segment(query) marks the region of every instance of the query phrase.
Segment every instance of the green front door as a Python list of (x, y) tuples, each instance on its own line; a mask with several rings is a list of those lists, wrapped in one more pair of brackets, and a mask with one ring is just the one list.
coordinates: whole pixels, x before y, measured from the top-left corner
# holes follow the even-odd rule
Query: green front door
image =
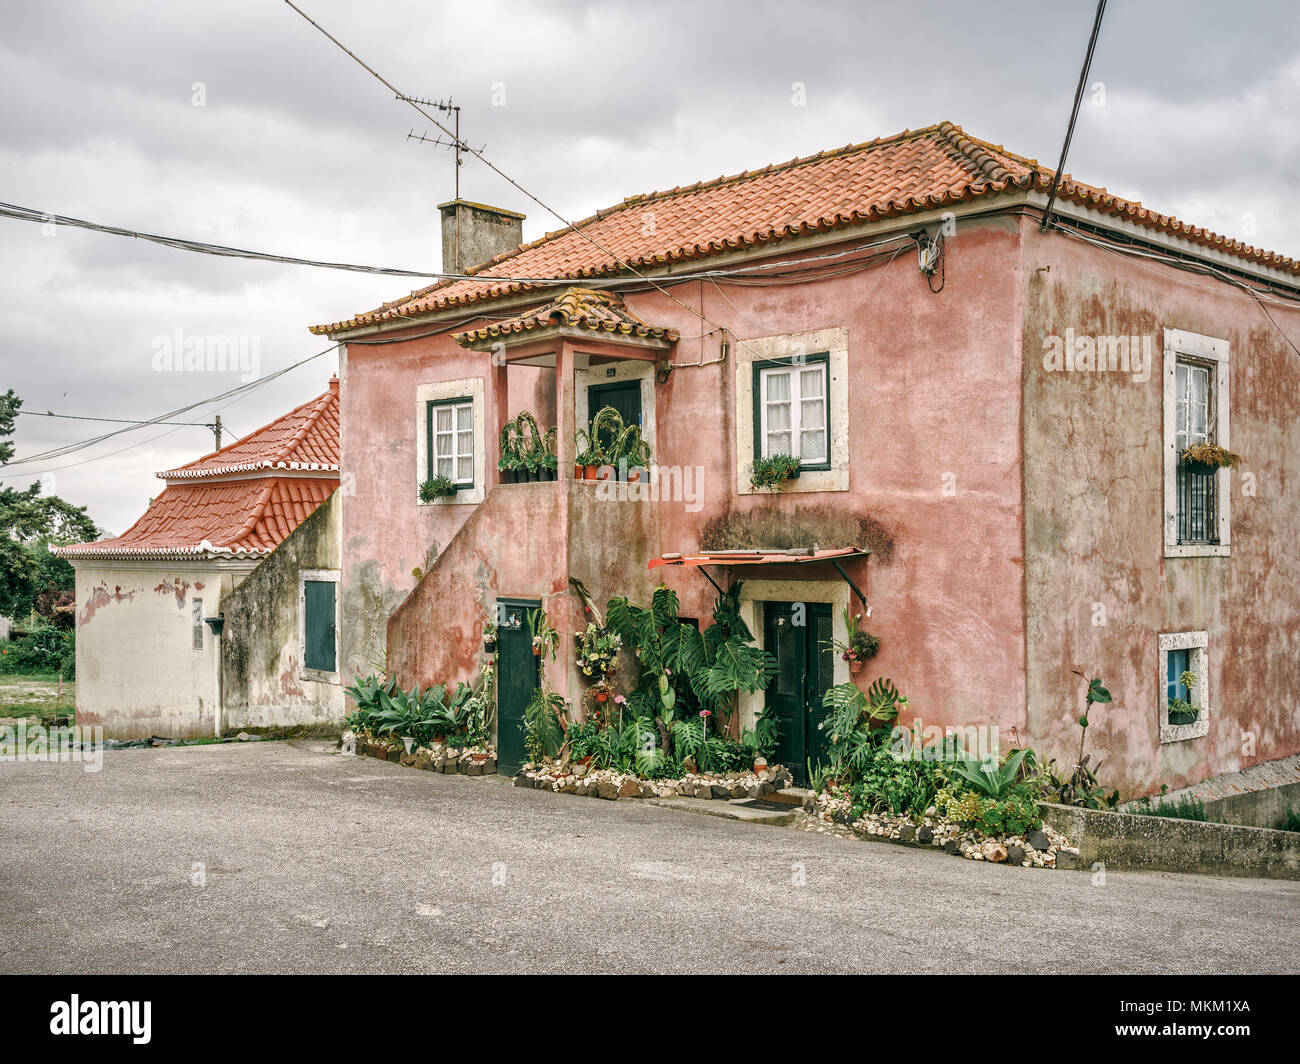
[(528, 611), (541, 605), (538, 600), (498, 599), (497, 675), (497, 760), (499, 773), (515, 775), (526, 761), (524, 738), (524, 709), (539, 684), (539, 658), (533, 654), (531, 632), (528, 622)]
[(777, 673), (767, 688), (765, 702), (777, 715), (781, 728), (780, 744), (775, 760), (789, 768), (796, 784), (807, 785), (807, 765), (823, 761), (824, 736), (819, 726), (825, 715), (821, 698), (833, 683), (833, 658), (829, 643), (832, 634), (830, 605), (823, 603), (764, 603), (764, 647), (777, 661)]

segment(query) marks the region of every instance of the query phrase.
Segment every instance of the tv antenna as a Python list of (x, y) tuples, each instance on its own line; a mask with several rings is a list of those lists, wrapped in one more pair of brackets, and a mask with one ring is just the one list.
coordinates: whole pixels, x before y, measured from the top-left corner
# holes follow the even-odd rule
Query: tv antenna
[[(459, 181), (460, 168), (463, 164), (462, 153), (474, 150), (460, 137), (460, 106), (455, 104), (450, 96), (445, 100), (435, 100), (397, 95), (397, 99), (426, 107), (431, 107), (452, 115), (453, 121), (453, 140), (447, 140), (440, 137), (430, 137), (427, 133), (415, 134), (413, 129), (406, 134), (408, 139), (452, 149), (455, 159), (455, 199), (460, 200)], [(480, 152), (487, 148), (485, 143), (476, 150)]]

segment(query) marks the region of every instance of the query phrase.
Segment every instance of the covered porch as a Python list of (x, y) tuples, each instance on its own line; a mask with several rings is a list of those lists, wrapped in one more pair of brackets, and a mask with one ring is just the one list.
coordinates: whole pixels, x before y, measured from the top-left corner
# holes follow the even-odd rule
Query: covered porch
[(504, 483), (501, 473), (503, 430), (511, 422), (508, 385), (512, 366), (554, 371), (554, 409), (530, 411), (544, 437), (553, 434), (556, 475), (560, 480), (572, 476), (578, 452), (578, 434), (591, 432), (591, 404), (608, 391), (626, 395), (625, 418), (635, 415), (640, 437), (653, 453), (655, 375), (678, 341), (676, 330), (649, 325), (630, 311), (617, 293), (572, 287), (538, 311), (454, 335), (456, 342), (465, 348), (490, 354), (492, 362), (485, 405), (488, 422), (486, 435), (488, 487)]

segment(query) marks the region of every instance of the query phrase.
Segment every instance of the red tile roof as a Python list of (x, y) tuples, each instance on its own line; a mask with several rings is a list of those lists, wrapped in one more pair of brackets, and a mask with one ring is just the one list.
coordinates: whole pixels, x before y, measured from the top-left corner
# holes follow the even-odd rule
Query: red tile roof
[(158, 477), (168, 480), (211, 477), (267, 469), (339, 471), (339, 400), (337, 380), (332, 380), (328, 391), (220, 450), (179, 468), (158, 473)]
[[(966, 134), (959, 126), (945, 123), (693, 185), (629, 198), (582, 221), (552, 233), (468, 271), (498, 276), (585, 278), (626, 273), (616, 260), (639, 269), (773, 244), (785, 239), (953, 205), (1008, 190), (1048, 190), (1054, 171), (1031, 160)], [(1190, 225), (1065, 176), (1057, 198), (1292, 274), (1300, 274), (1300, 262)], [(347, 320), (311, 328), (314, 333), (329, 333), (405, 319), (456, 305), (466, 305), (529, 290), (538, 285), (508, 281), (444, 281)]]
[(242, 480), (169, 484), (127, 533), (112, 539), (57, 549), (65, 557), (113, 555), (130, 556), (210, 554), (255, 555), (269, 553), (338, 487), (337, 479), (271, 476)]
[(504, 321), (493, 323), (478, 329), (454, 334), (455, 341), (464, 347), (513, 335), (528, 334), (555, 328), (574, 328), (644, 339), (658, 339), (674, 342), (679, 338), (676, 330), (649, 325), (627, 308), (622, 297), (615, 293), (574, 287), (542, 309)]
[(169, 482), (140, 519), (120, 537), (54, 549), (56, 553), (67, 558), (173, 556), (257, 556), (271, 552), (339, 486), (338, 476), (320, 476), (318, 471), (339, 471), (338, 382), (332, 379), (329, 391), (225, 448), (178, 469), (157, 474)]

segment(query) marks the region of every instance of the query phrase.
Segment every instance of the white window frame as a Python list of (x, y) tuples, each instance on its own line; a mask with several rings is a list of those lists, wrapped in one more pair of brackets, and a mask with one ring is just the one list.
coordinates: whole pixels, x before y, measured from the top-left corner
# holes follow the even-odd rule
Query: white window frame
[[(438, 476), (438, 461), (445, 459), (451, 461), (453, 474), (458, 471), (461, 458), (468, 458), (470, 462), (470, 474), (468, 478), (454, 476), (449, 477), (453, 484), (472, 487), (474, 483), (476, 428), (475, 405), (472, 397), (465, 397), (463, 401), (431, 400), (426, 408), (426, 432), (432, 447), (429, 464), (429, 477)], [(457, 445), (459, 436), (462, 431), (459, 427), (459, 412), (468, 409), (470, 416), (470, 451), (461, 453)], [(452, 427), (448, 432), (439, 432), (436, 422), (438, 412), (445, 409), (451, 411)], [(445, 454), (440, 450), (439, 439), (450, 436), (453, 448), (452, 452)]]
[[(829, 387), (830, 375), (828, 358), (802, 363), (793, 362), (759, 369), (760, 450), (763, 458), (772, 457), (769, 445), (768, 411), (773, 402), (768, 398), (768, 381), (774, 376), (783, 374), (788, 376), (790, 383), (789, 407), (790, 415), (791, 455), (800, 458), (801, 465), (830, 466), (830, 404)], [(810, 369), (819, 370), (821, 379), (821, 394), (815, 397), (823, 403), (824, 415), (819, 430), (823, 435), (823, 454), (818, 458), (802, 456), (802, 436), (804, 427), (802, 420), (803, 395), (801, 374)]]
[[(411, 493), (420, 508), (432, 510), (438, 507), (482, 503), (486, 496), (487, 470), (484, 432), (485, 418), (485, 380), (482, 376), (424, 383), (416, 386), (413, 424), (415, 440), (414, 455), (414, 486)], [(429, 478), (428, 432), (428, 403), (452, 399), (469, 399), (473, 408), (473, 422), (474, 472), (472, 485), (463, 487), (451, 496), (426, 502), (418, 501), (418, 488)]]
[[(800, 470), (800, 477), (785, 483), (780, 491), (785, 495), (824, 492), (847, 492), (850, 486), (849, 335), (848, 328), (835, 327), (810, 331), (749, 338), (733, 345), (731, 357), (734, 389), (733, 423), (735, 460), (732, 473), (736, 495), (766, 494), (766, 490), (750, 485), (754, 457), (762, 455), (761, 438), (756, 456), (755, 408), (755, 363), (811, 356), (815, 353), (827, 353), (829, 362), (827, 386), (830, 429), (828, 441), (830, 469)], [(865, 370), (858, 368), (854, 386), (866, 383)], [(866, 480), (870, 472), (863, 470), (858, 474)]]
[(1220, 469), (1216, 475), (1216, 516), (1219, 542), (1215, 544), (1182, 544), (1178, 542), (1177, 497), (1177, 471), (1179, 460), (1177, 441), (1177, 367), (1180, 361), (1207, 366), (1211, 372), (1210, 414), (1213, 419), (1209, 439), (1225, 448), (1230, 448), (1229, 344), (1226, 340), (1175, 329), (1165, 329), (1163, 339), (1163, 444), (1164, 557), (1227, 557), (1230, 553), (1230, 531), (1231, 469)]
[[(1162, 634), (1158, 635), (1159, 693), (1159, 731), (1161, 744), (1204, 737), (1209, 733), (1210, 697), (1208, 650), (1208, 634), (1205, 630)], [(1168, 676), (1168, 658), (1170, 650), (1191, 650), (1189, 669), (1198, 679), (1191, 701), (1202, 710), (1199, 719), (1189, 724), (1173, 725), (1169, 721)]]
[[(298, 657), (300, 665), (300, 679), (337, 684), (341, 684), (340, 662), (341, 654), (340, 625), (341, 598), (340, 593), (340, 570), (299, 570), (298, 589)], [(321, 582), (331, 582), (335, 584), (334, 604), (335, 658), (335, 670), (331, 672), (307, 668), (305, 656), (306, 642), (306, 613), (305, 586), (308, 581)]]

